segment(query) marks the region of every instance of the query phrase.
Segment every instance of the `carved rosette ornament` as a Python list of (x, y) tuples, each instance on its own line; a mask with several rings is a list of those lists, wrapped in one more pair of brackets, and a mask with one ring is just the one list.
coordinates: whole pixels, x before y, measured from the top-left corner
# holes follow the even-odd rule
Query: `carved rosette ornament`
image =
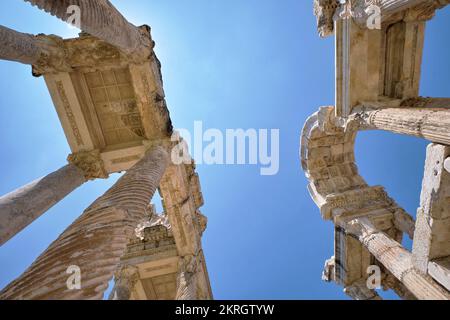
[(104, 163), (101, 157), (100, 151), (97, 149), (90, 151), (84, 151), (72, 154), (69, 155), (67, 159), (69, 163), (73, 164), (82, 170), (83, 170), (85, 176), (87, 180), (93, 180), (99, 178), (105, 179), (109, 176), (104, 167)]

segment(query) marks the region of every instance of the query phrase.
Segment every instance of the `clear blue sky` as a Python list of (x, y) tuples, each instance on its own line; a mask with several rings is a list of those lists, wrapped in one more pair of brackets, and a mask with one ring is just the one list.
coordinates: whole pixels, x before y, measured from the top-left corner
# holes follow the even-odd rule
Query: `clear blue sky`
[[(331, 223), (322, 221), (319, 212), (306, 190), (307, 182), (301, 169), (298, 153), (300, 132), (306, 118), (322, 105), (332, 105), (334, 100), (334, 38), (320, 39), (317, 34), (310, 0), (194, 0), (190, 1), (170, 0), (116, 0), (112, 1), (129, 20), (138, 25), (146, 23), (151, 26), (157, 53), (161, 62), (167, 100), (175, 127), (191, 129), (195, 120), (202, 120), (205, 128), (231, 129), (236, 128), (280, 128), (280, 172), (274, 176), (260, 176), (257, 166), (198, 166), (206, 205), (201, 210), (210, 219), (203, 241), (213, 291), (216, 299), (346, 299), (341, 287), (320, 281), (323, 262), (333, 254), (333, 228)], [(0, 153), (0, 194), (4, 194), (63, 166), (70, 151), (43, 79), (32, 77), (30, 67), (0, 60)], [(418, 206), (425, 153), (426, 142), (418, 139), (379, 132), (360, 133), (357, 143), (357, 159), (361, 172), (370, 184), (383, 184), (397, 201), (413, 214)], [(4, 286), (20, 274), (94, 199), (102, 194), (117, 178), (117, 174), (108, 180), (89, 182), (74, 192), (0, 249), (0, 288)], [(448, 38), (450, 8), (440, 12), (427, 26), (421, 92), (425, 96), (450, 96), (450, 48)], [(66, 37), (74, 36), (77, 32), (54, 18), (19, 0), (3, 0), (0, 4), (0, 24), (23, 32), (57, 34)]]

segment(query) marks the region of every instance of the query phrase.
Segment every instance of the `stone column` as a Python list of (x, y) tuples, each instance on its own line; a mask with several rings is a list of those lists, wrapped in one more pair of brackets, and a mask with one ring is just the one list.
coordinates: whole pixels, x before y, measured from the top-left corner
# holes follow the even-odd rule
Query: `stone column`
[(26, 227), (50, 208), (86, 181), (86, 179), (83, 171), (73, 164), (69, 164), (50, 174), (16, 190), (4, 196), (0, 197), (0, 246)]
[(412, 254), (406, 250), (397, 242), (391, 239), (384, 233), (375, 229), (367, 217), (355, 219), (346, 225), (345, 230), (358, 238), (360, 242), (364, 245), (375, 258), (413, 294), (419, 299), (430, 300), (450, 300), (450, 295), (446, 292), (430, 278), (414, 268), (412, 264)]
[[(120, 258), (124, 253), (128, 242), (139, 222), (146, 218), (146, 209), (161, 180), (169, 161), (169, 157), (166, 150), (157, 146), (150, 151), (133, 167), (116, 182), (104, 195), (99, 198), (70, 226), (49, 247), (22, 275), (0, 292), (0, 299), (102, 299), (105, 290), (120, 262)], [(80, 287), (69, 285), (71, 278), (70, 270), (79, 270)]]
[(144, 46), (149, 48), (153, 46), (147, 32), (147, 34), (126, 20), (124, 16), (108, 1), (102, 0), (61, 0), (57, 1), (51, 0), (24, 0), (57, 17), (66, 22), (72, 14), (69, 10), (71, 6), (76, 6), (79, 10), (79, 20), (72, 21), (75, 23), (79, 22), (80, 29), (125, 51), (129, 52), (140, 49)]
[(19, 32), (0, 25), (0, 59), (14, 61), (33, 66), (33, 74), (36, 76), (42, 74), (42, 71), (35, 73), (34, 69), (44, 70), (54, 72), (69, 72), (73, 70), (66, 60), (66, 52), (62, 38), (55, 36), (51, 36), (33, 35)]
[(121, 267), (115, 274), (115, 285), (109, 297), (109, 300), (130, 300), (133, 289), (140, 277), (138, 267), (130, 265), (126, 265)]
[(450, 137), (449, 133), (450, 123), (450, 110), (439, 108), (382, 108), (382, 109), (363, 111), (356, 114), (364, 127), (371, 129), (377, 129), (424, 138), (433, 142), (450, 145)]
[(392, 275), (388, 274), (383, 277), (382, 282), (383, 290), (386, 290), (385, 291), (389, 289), (393, 290), (401, 299), (406, 300), (417, 300), (415, 296), (396, 278)]
[(41, 55), (41, 50), (36, 41), (33, 35), (18, 32), (0, 25), (0, 59), (9, 60), (31, 65), (37, 62)]

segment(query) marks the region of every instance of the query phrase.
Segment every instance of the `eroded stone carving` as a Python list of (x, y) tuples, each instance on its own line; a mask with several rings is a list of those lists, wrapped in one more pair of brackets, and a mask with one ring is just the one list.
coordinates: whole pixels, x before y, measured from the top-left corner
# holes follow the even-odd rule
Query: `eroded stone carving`
[(104, 164), (100, 154), (100, 150), (91, 150), (93, 151), (80, 152), (73, 154), (69, 155), (67, 161), (75, 165), (84, 171), (86, 179), (91, 180), (98, 178), (102, 178), (104, 179), (108, 178), (108, 174), (104, 168)]
[(317, 27), (320, 37), (326, 37), (333, 34), (334, 28), (334, 21), (333, 19), (335, 12), (339, 5), (339, 0), (314, 0), (314, 14), (316, 17), (317, 23)]

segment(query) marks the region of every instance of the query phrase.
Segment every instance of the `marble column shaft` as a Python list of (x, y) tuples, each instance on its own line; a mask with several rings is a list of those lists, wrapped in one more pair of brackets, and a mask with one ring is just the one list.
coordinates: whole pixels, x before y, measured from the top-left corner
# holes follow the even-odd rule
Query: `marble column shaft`
[(346, 228), (346, 231), (358, 237), (360, 241), (378, 261), (412, 293), (420, 300), (450, 300), (450, 295), (445, 291), (429, 277), (418, 271), (413, 267), (412, 260), (412, 254), (402, 247), (402, 245), (390, 238), (383, 232), (376, 230), (367, 218), (359, 218), (355, 220), (356, 227)]
[[(124, 253), (128, 242), (133, 235), (138, 223), (142, 221), (146, 215), (146, 209), (158, 187), (169, 162), (169, 156), (164, 148), (156, 147), (150, 151), (134, 166), (125, 173), (104, 195), (99, 198), (46, 249), (25, 272), (0, 292), (0, 299), (59, 299), (66, 300), (102, 299), (108, 285), (120, 263), (120, 259)], [(67, 273), (72, 269), (79, 270), (80, 282), (79, 289), (68, 285), (71, 275)]]
[(3, 244), (34, 221), (54, 205), (86, 181), (83, 171), (71, 163), (42, 178), (36, 180), (18, 189), (0, 197), (0, 245)]
[(373, 129), (377, 129), (424, 138), (433, 142), (446, 145), (450, 145), (450, 136), (449, 132), (450, 124), (450, 109), (438, 108), (384, 108), (381, 109), (366, 111), (362, 120), (367, 127)]

